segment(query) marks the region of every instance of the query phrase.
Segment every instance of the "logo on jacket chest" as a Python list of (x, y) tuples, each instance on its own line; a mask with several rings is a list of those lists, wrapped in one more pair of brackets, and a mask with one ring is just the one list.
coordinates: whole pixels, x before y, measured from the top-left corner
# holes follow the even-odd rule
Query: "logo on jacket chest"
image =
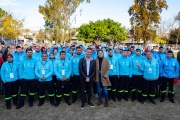
[(129, 65), (129, 61), (125, 61), (127, 62), (122, 62), (122, 65), (127, 65), (128, 66)]
[(34, 63), (27, 63), (23, 65), (25, 66), (23, 67), (34, 67)]

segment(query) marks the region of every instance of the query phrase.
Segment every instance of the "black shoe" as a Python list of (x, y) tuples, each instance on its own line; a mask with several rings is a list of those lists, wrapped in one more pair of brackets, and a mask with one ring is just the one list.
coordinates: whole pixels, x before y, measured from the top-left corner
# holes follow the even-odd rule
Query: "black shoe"
[(81, 109), (84, 109), (85, 105), (86, 104), (82, 104), (81, 107)]
[(168, 100), (172, 103), (175, 103), (174, 99), (172, 98)]
[(76, 101), (77, 100), (72, 100), (71, 103), (75, 103)]
[(123, 98), (118, 98), (118, 101), (121, 101), (122, 99)]
[(124, 98), (125, 101), (130, 101), (126, 98)]
[(54, 106), (56, 107), (59, 106), (58, 102), (57, 104), (56, 102)]
[(150, 100), (151, 103), (155, 105), (156, 105), (155, 101), (154, 100)]
[(11, 106), (7, 106), (7, 109), (11, 109)]
[(14, 106), (18, 106), (18, 103), (17, 102), (12, 104), (16, 105)]
[(19, 109), (25, 105), (19, 105), (15, 108), (18, 109)]
[(53, 106), (55, 106), (55, 102), (53, 101), (49, 103)]
[(134, 98), (132, 98), (131, 101), (133, 102), (137, 99)]
[(140, 100), (141, 104), (144, 104), (146, 100), (141, 100), (141, 102)]
[(69, 101), (64, 101), (68, 104), (66, 105), (71, 105), (71, 102)]
[(116, 98), (112, 98), (113, 101), (116, 102)]
[(93, 104), (90, 102), (88, 102), (88, 105), (93, 108), (94, 106), (95, 108), (94, 104)]
[(29, 103), (29, 107), (32, 107), (33, 105), (33, 103)]
[(160, 101), (160, 102), (164, 102), (165, 99), (161, 98)]
[(41, 106), (45, 103), (40, 102), (39, 101), (38, 106)]

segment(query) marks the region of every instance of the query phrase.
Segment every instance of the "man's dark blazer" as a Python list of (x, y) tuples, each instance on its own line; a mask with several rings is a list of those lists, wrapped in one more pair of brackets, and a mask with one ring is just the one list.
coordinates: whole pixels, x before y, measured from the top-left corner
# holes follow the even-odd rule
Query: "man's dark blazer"
[(81, 80), (86, 80), (86, 77), (88, 77), (91, 79), (89, 80), (93, 80), (94, 76), (95, 76), (96, 68), (95, 60), (91, 59), (90, 60), (89, 75), (90, 76), (87, 76), (87, 66), (85, 57), (83, 58), (81, 58), (79, 62), (79, 71)]

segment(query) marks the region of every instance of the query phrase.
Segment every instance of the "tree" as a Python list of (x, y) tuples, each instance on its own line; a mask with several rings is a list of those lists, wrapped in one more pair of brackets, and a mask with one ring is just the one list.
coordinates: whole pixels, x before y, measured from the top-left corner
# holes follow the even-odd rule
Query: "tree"
[(6, 15), (8, 14), (6, 11), (1, 8), (0, 9), (0, 19), (1, 19)]
[(176, 15), (175, 19), (178, 23), (178, 32), (176, 40), (176, 47), (177, 49), (177, 45), (179, 41), (180, 33), (180, 11), (177, 16)]
[(42, 29), (41, 28), (35, 36), (38, 42), (40, 42), (41, 40), (41, 42), (45, 40), (46, 36), (45, 35), (45, 30)]
[(11, 14), (8, 13), (0, 8), (0, 20), (1, 20), (0, 24), (1, 28), (0, 31), (0, 35), (7, 39), (16, 39), (17, 41), (17, 37), (21, 34), (21, 32), (23, 25), (24, 20), (20, 20), (16, 18)]
[[(45, 2), (44, 6), (39, 6), (39, 12), (43, 15), (46, 22), (51, 24), (48, 25), (54, 25), (50, 27), (48, 26), (49, 29), (53, 29), (51, 30), (55, 33), (52, 35), (55, 35), (56, 42), (61, 42), (68, 39), (64, 36), (66, 36), (67, 32), (70, 28), (69, 23), (70, 18), (74, 12), (75, 12), (77, 7), (83, 2), (86, 1), (84, 0), (46, 0), (46, 4)], [(90, 0), (86, 0), (88, 2), (90, 2)]]
[(83, 41), (87, 43), (93, 42), (92, 38), (91, 37), (91, 36), (95, 36), (93, 32), (92, 31), (94, 30), (91, 29), (89, 24), (83, 24), (83, 26), (82, 24), (80, 28), (78, 28), (78, 36), (77, 34), (78, 40)]
[(165, 44), (166, 42), (166, 41), (160, 38), (156, 38), (154, 42), (156, 44)]
[(6, 14), (7, 16), (7, 12), (1, 8), (0, 9), (0, 29), (1, 27), (0, 31), (0, 35), (2, 38), (3, 40), (2, 28), (3, 24), (3, 20), (1, 19), (3, 19)]
[(169, 44), (170, 36), (170, 32), (173, 31), (171, 30), (175, 28), (175, 22), (176, 24), (175, 17), (173, 17), (167, 20), (165, 20), (162, 22), (161, 23), (158, 28), (157, 31), (157, 37), (166, 41), (166, 44)]
[[(135, 42), (140, 42), (142, 35), (142, 30), (140, 26), (138, 25), (137, 24), (134, 28), (130, 29), (130, 34), (133, 35), (134, 42), (137, 41)], [(134, 34), (135, 34), (135, 35), (134, 36)]]
[(9, 15), (5, 15), (3, 19), (2, 20), (2, 26), (0, 32), (2, 35), (3, 33), (4, 38), (9, 39), (17, 39), (17, 37), (21, 34), (21, 30), (23, 26), (23, 20), (21, 20), (15, 19), (11, 14)]
[(84, 24), (79, 27), (81, 28), (78, 28), (78, 36), (77, 34), (78, 40), (80, 40), (88, 43), (92, 42), (96, 42), (94, 43), (100, 44), (100, 42), (109, 42), (114, 43), (116, 41), (122, 41), (126, 40), (127, 36), (127, 32), (126, 28), (121, 25), (121, 24), (110, 19), (105, 19), (103, 20), (99, 20), (95, 22), (90, 21), (90, 23), (88, 24)]
[[(170, 36), (169, 43), (171, 44), (175, 44), (176, 42), (176, 44), (180, 43), (179, 29), (180, 29), (180, 28), (176, 28), (177, 29), (172, 29), (170, 32)], [(177, 41), (177, 39), (178, 39), (178, 40)]]
[[(134, 5), (131, 6), (128, 11), (130, 16), (131, 16), (130, 21), (132, 26), (136, 26), (134, 27), (137, 28), (139, 29), (135, 29), (135, 37), (137, 32), (138, 32), (140, 37), (144, 42), (144, 46), (145, 46), (147, 41), (152, 39), (153, 32), (156, 27), (157, 27), (160, 22), (160, 13), (161, 13), (163, 8), (167, 9), (168, 8), (167, 4), (165, 0), (134, 0)], [(133, 30), (135, 28), (133, 27), (132, 27)], [(137, 38), (136, 36), (135, 38)], [(139, 37), (138, 38), (139, 40)]]

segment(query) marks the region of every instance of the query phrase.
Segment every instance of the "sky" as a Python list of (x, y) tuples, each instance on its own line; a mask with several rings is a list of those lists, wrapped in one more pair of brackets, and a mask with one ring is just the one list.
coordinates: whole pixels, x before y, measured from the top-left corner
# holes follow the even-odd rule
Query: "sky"
[[(101, 20), (109, 18), (113, 19), (115, 21), (119, 22), (124, 26), (128, 28), (132, 27), (131, 26), (129, 21), (130, 17), (127, 11), (128, 11), (129, 7), (132, 5), (134, 0), (91, 0), (91, 3), (87, 3), (85, 2), (78, 7), (76, 11), (71, 18), (71, 27), (79, 27), (84, 23), (89, 23), (89, 21), (95, 21), (100, 19)], [(0, 7), (8, 12), (13, 13), (15, 17), (21, 19), (25, 19), (24, 26), (24, 28), (27, 28), (32, 30), (36, 30), (43, 29), (44, 22), (43, 15), (40, 14), (38, 10), (39, 5), (44, 5), (46, 0), (0, 0)], [(162, 21), (167, 20), (173, 18), (173, 16), (177, 15), (180, 10), (180, 0), (167, 0), (168, 7), (168, 11), (164, 9), (162, 13), (161, 14)]]

